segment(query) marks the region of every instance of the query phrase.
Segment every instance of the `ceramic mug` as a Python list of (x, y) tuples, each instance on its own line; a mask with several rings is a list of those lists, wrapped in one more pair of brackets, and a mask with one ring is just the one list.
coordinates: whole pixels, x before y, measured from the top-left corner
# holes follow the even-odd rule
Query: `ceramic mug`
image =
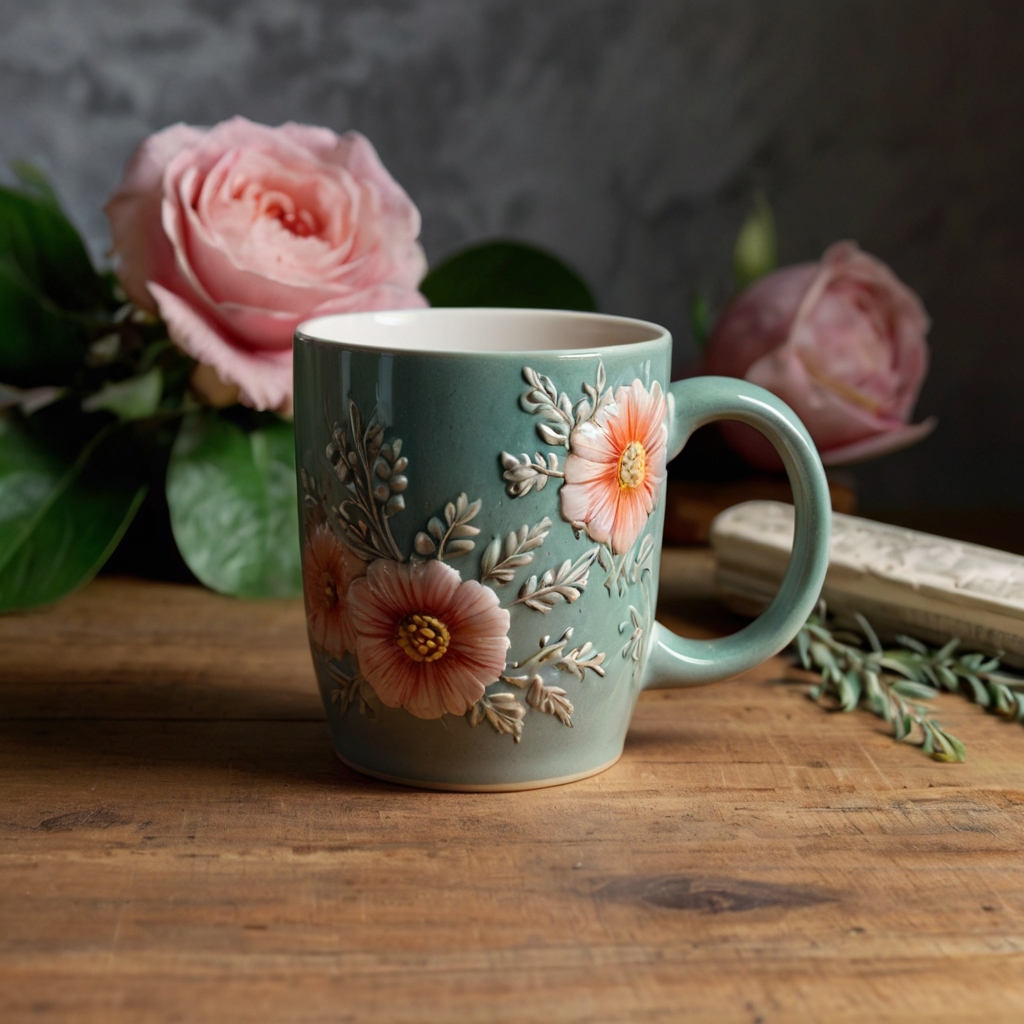
[[(642, 689), (704, 683), (734, 675), (778, 652), (791, 640), (814, 606), (827, 568), (831, 503), (816, 447), (792, 411), (771, 393), (736, 379), (705, 377), (670, 383), (671, 335), (662, 327), (633, 319), (562, 311), (495, 309), (428, 309), (328, 316), (301, 323), (295, 335), (295, 419), (306, 613), (312, 654), (336, 754), (351, 769), (386, 780), (442, 790), (512, 790), (559, 784), (601, 772), (619, 759), (635, 702)], [(788, 470), (797, 509), (794, 549), (779, 595), (759, 618), (729, 638), (702, 641), (677, 637), (654, 620), (665, 497), (666, 465), (696, 428), (722, 417), (755, 425), (776, 446)]]

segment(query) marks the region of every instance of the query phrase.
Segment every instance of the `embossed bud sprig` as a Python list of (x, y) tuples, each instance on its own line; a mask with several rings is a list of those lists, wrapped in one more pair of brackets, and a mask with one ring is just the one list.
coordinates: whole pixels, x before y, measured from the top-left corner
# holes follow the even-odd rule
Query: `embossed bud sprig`
[(896, 741), (918, 742), (926, 754), (938, 761), (960, 763), (967, 758), (964, 744), (945, 730), (921, 701), (931, 699), (943, 690), (965, 696), (991, 712), (1016, 721), (1024, 721), (1024, 679), (1000, 672), (1000, 659), (975, 652), (957, 654), (961, 640), (953, 638), (936, 650), (907, 635), (896, 636), (897, 648), (883, 648), (874, 629), (862, 614), (855, 617), (862, 635), (835, 627), (822, 601), (817, 614), (811, 616), (794, 641), (803, 668), (821, 673), (821, 682), (810, 688), (809, 697), (838, 711), (852, 711), (862, 706), (891, 724)]

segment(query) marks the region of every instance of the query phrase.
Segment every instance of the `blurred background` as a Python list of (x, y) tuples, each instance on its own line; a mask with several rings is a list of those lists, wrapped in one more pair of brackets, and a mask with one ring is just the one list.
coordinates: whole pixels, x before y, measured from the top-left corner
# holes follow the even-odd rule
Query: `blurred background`
[(99, 260), (109, 244), (102, 206), (134, 147), (149, 133), (176, 121), (207, 125), (237, 113), (270, 124), (291, 120), (365, 132), (423, 213), (423, 243), (432, 262), (474, 241), (503, 235), (548, 246), (590, 282), (602, 310), (660, 321), (673, 332), (680, 372), (697, 357), (687, 306), (695, 287), (723, 302), (731, 288), (731, 254), (737, 231), (760, 190), (775, 210), (781, 264), (817, 258), (832, 241), (848, 237), (887, 262), (920, 295), (932, 317), (932, 366), (914, 419), (934, 414), (941, 420), (935, 435), (910, 450), (846, 470), (866, 514), (1021, 549), (1024, 496), (1024, 8), (1017, 0), (830, 0), (401, 0), (370, 2), (326, 0), (1, 0), (0, 5), (0, 160), (28, 159), (47, 171)]

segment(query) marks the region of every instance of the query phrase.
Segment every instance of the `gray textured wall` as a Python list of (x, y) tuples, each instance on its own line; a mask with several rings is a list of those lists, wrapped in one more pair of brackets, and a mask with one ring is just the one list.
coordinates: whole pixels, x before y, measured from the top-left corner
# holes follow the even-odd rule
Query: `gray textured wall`
[(426, 252), (434, 260), (464, 243), (499, 234), (548, 245), (576, 265), (594, 285), (603, 310), (661, 320), (675, 333), (680, 362), (694, 355), (686, 315), (687, 292), (696, 284), (724, 294), (734, 234), (757, 189), (764, 189), (776, 210), (784, 262), (816, 257), (833, 240), (849, 236), (886, 260), (921, 294), (934, 319), (932, 372), (918, 411), (941, 416), (940, 431), (918, 448), (856, 469), (867, 504), (1024, 505), (1024, 5), (1015, 0), (411, 0), (364, 2), (357, 0), (0, 0), (0, 159), (29, 158), (48, 170), (97, 254), (106, 247), (106, 227), (100, 208), (131, 150), (145, 134), (178, 120), (205, 125), (238, 112), (269, 124), (291, 119), (366, 132), (423, 211)]

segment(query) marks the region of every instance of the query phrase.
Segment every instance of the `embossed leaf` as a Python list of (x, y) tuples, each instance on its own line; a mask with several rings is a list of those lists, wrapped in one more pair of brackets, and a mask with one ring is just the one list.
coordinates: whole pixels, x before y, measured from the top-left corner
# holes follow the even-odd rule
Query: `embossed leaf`
[(503, 479), (508, 483), (507, 492), (513, 497), (520, 497), (530, 492), (536, 484), (538, 489), (540, 489), (541, 482), (535, 469), (531, 463), (528, 455), (524, 453), (521, 461), (515, 457), (503, 452), (502, 457), (504, 466)]
[(372, 721), (376, 720), (378, 716), (377, 709), (380, 705), (379, 700), (368, 681), (362, 678), (358, 679), (358, 688), (359, 710), (362, 715)]
[(549, 569), (539, 578), (532, 576), (522, 587), (515, 603), (523, 603), (533, 609), (546, 614), (556, 605), (562, 602), (573, 603), (579, 598), (589, 579), (589, 571), (600, 550), (595, 547), (583, 555), (574, 563), (567, 559), (557, 570)]
[(550, 378), (525, 366), (523, 376), (532, 387), (520, 397), (520, 405), (525, 411), (539, 416), (551, 423), (556, 424), (566, 431), (574, 425), (571, 402), (566, 395), (560, 395)]
[(480, 570), (481, 578), (486, 579), (490, 576), (497, 564), (501, 553), (501, 539), (496, 537), (488, 545), (481, 557)]
[(502, 676), (502, 680), (521, 687), (527, 687), (541, 665), (547, 665), (557, 670), (568, 672), (581, 682), (584, 678), (587, 668), (599, 676), (605, 676), (605, 671), (602, 666), (606, 656), (603, 652), (595, 652), (592, 644), (588, 642), (566, 654), (564, 650), (573, 634), (573, 629), (569, 626), (556, 641), (550, 642), (550, 636), (541, 637), (540, 649), (522, 661), (513, 663)]
[(427, 525), (427, 531), (436, 541), (440, 542), (443, 538), (445, 534), (445, 525), (436, 517), (431, 517)]
[(544, 442), (550, 445), (568, 447), (569, 441), (566, 433), (553, 429), (543, 422), (537, 425), (537, 432)]
[(514, 694), (502, 692), (485, 696), (482, 700), (484, 707), (484, 715), (493, 728), (500, 734), (508, 734), (512, 736), (515, 743), (520, 742), (523, 729), (523, 719), (527, 710), (516, 700)]
[(573, 727), (571, 716), (574, 710), (572, 703), (568, 699), (566, 692), (563, 688), (545, 686), (541, 677), (535, 676), (527, 693), (527, 701), (531, 706), (544, 713), (550, 714), (556, 717), (569, 728)]
[(519, 554), (513, 554), (503, 561), (503, 565), (509, 569), (513, 569), (521, 567), (530, 563), (533, 556), (528, 553), (523, 553)]
[(573, 409), (573, 422), (577, 426), (585, 422), (590, 418), (592, 410), (591, 403), (586, 399), (581, 399)]
[(414, 540), (414, 548), (417, 554), (427, 557), (433, 556), (436, 551), (436, 545), (431, 537), (426, 533), (422, 532), (418, 532)]
[(501, 452), (501, 459), (504, 470), (503, 479), (508, 483), (507, 492), (511, 497), (520, 497), (534, 489), (540, 492), (546, 485), (549, 477), (563, 477), (563, 473), (559, 468), (558, 456), (554, 453), (549, 453), (546, 457), (540, 453), (535, 453), (533, 460), (525, 453), (519, 458), (507, 452)]
[(352, 438), (357, 439), (362, 436), (363, 432), (362, 423), (362, 418), (358, 407), (354, 401), (350, 399), (349, 404), (349, 426)]
[(511, 557), (519, 548), (526, 536), (527, 528), (525, 524), (519, 531), (512, 531), (507, 536), (504, 547), (506, 558)]
[(654, 547), (654, 542), (653, 538), (650, 534), (646, 534), (641, 541), (635, 560), (635, 564), (637, 568), (641, 567), (652, 555)]
[(503, 547), (504, 556), (499, 564), (497, 560), (502, 551), (502, 546), (499, 538), (495, 538), (489, 546), (488, 552), (493, 551), (493, 557), (486, 570), (482, 570), (482, 579), (504, 585), (511, 583), (517, 569), (533, 561), (532, 551), (543, 544), (551, 527), (550, 518), (545, 518), (531, 529), (524, 525), (517, 531), (513, 531), (508, 534)]
[(445, 551), (445, 555), (450, 558), (457, 557), (472, 551), (475, 546), (473, 541), (469, 540), (455, 540), (449, 542), (446, 546)]
[(604, 652), (596, 652), (592, 643), (588, 641), (578, 648), (571, 651), (565, 656), (564, 661), (559, 663), (559, 667), (567, 670), (582, 680), (585, 674), (585, 670), (589, 669), (599, 676), (604, 677), (606, 673), (603, 667), (606, 656)]
[(478, 514), (482, 505), (480, 499), (470, 503), (464, 491), (458, 497), (455, 502), (447, 502), (444, 511), (445, 519), (449, 527), (470, 521)]
[(534, 389), (523, 393), (520, 399), (520, 406), (526, 412), (532, 414), (536, 413), (541, 406), (545, 404), (544, 398), (541, 391)]

